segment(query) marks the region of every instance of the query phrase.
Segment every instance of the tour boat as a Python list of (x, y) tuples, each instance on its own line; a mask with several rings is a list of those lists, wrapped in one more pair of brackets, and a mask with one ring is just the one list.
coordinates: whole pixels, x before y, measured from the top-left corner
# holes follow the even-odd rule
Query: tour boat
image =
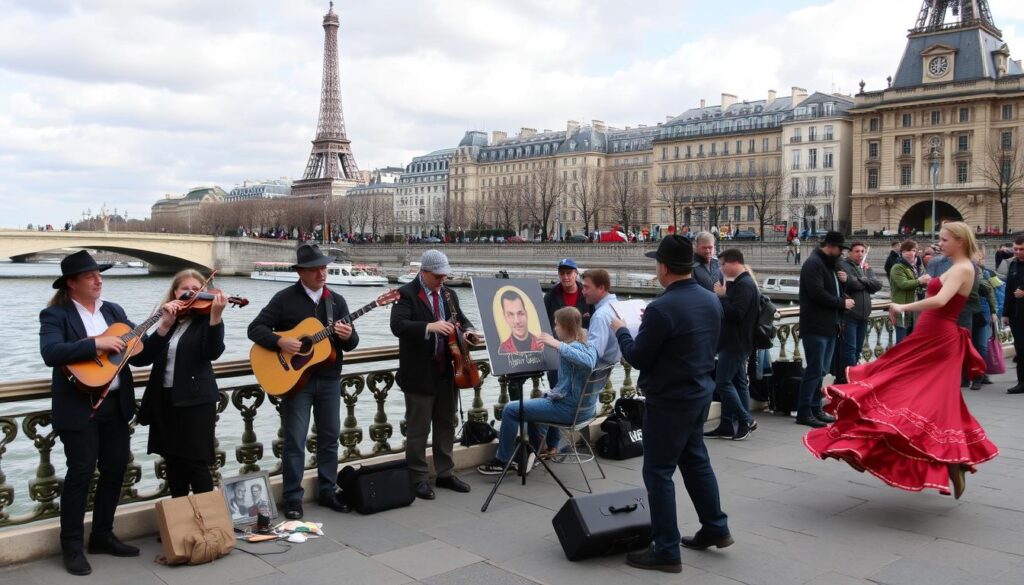
[(421, 266), (421, 262), (411, 262), (407, 273), (401, 275), (397, 278), (397, 282), (404, 284), (411, 282), (416, 279)]
[[(371, 265), (344, 263), (332, 263), (327, 265), (327, 284), (342, 286), (384, 286), (388, 284), (387, 278), (379, 274), (375, 266)], [(250, 276), (250, 279), (285, 282), (297, 282), (298, 274), (292, 268), (292, 264), (287, 262), (257, 262)]]

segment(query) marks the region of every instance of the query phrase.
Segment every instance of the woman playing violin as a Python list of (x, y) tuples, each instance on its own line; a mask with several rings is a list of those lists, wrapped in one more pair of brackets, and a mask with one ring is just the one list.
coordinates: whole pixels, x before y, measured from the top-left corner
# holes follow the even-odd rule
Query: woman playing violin
[(189, 269), (175, 275), (162, 308), (162, 315), (154, 334), (148, 338), (140, 355), (141, 365), (153, 364), (139, 416), (139, 423), (150, 425), (148, 452), (161, 455), (165, 461), (168, 486), (173, 497), (212, 491), (213, 483), (210, 467), (215, 461), (215, 426), (219, 394), (211, 362), (219, 358), (225, 348), (222, 315), (228, 299), (221, 291), (209, 290), (213, 298), (204, 302), (194, 300), (206, 281), (198, 271)]

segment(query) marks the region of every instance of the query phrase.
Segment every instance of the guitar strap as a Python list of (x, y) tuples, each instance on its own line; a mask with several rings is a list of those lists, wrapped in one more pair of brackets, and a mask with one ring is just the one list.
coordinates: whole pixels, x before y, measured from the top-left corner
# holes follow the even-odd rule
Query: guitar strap
[(322, 299), (325, 304), (326, 316), (326, 325), (330, 328), (333, 324), (333, 301), (328, 290), (325, 285), (322, 294)]

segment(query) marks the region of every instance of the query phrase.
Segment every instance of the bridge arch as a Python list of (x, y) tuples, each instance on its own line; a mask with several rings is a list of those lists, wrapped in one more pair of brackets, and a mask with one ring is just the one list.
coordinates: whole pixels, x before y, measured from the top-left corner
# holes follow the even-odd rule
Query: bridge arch
[(72, 248), (101, 250), (126, 255), (149, 263), (151, 272), (171, 272), (189, 267), (209, 270), (215, 266), (214, 247), (215, 238), (211, 236), (190, 236), (178, 234), (157, 234), (114, 232), (47, 232), (12, 230), (1, 230), (0, 235), (0, 256), (17, 260), (36, 253)]

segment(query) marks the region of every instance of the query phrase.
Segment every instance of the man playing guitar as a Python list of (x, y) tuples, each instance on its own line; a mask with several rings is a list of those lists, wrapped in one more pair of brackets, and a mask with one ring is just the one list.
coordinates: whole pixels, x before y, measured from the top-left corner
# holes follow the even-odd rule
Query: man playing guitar
[(282, 465), (284, 510), (287, 519), (302, 518), (304, 455), (312, 408), (317, 430), (318, 504), (340, 512), (347, 512), (348, 508), (336, 493), (338, 439), (340, 432), (340, 375), (342, 364), (342, 351), (351, 351), (358, 345), (359, 337), (351, 325), (340, 321), (349, 313), (345, 298), (325, 288), (328, 264), (334, 261), (333, 257), (325, 256), (316, 245), (304, 244), (297, 249), (297, 263), (292, 267), (299, 275), (299, 282), (277, 293), (248, 327), (248, 338), (262, 347), (294, 354), (299, 352), (302, 344), (299, 340), (280, 336), (274, 332), (291, 329), (304, 319), (314, 316), (326, 325), (333, 323), (332, 343), (336, 353), (335, 359), (325, 362), (313, 372), (306, 383), (282, 398), (280, 409), (285, 435)]
[(435, 495), (428, 482), (429, 470), (426, 454), (427, 438), (433, 426), (432, 450), (437, 486), (463, 493), (470, 492), (470, 486), (454, 475), (453, 451), (457, 393), (454, 382), (452, 355), (446, 340), (456, 327), (451, 317), (461, 325), (466, 340), (472, 344), (476, 338), (472, 325), (460, 309), (456, 296), (442, 283), (452, 273), (447, 257), (439, 250), (428, 250), (422, 255), (420, 271), (416, 279), (400, 288), (401, 297), (393, 307), (390, 323), (392, 332), (399, 340), (399, 364), (397, 382), (405, 397), (407, 431), (406, 458), (411, 474), (416, 496), (423, 499), (434, 499)]

